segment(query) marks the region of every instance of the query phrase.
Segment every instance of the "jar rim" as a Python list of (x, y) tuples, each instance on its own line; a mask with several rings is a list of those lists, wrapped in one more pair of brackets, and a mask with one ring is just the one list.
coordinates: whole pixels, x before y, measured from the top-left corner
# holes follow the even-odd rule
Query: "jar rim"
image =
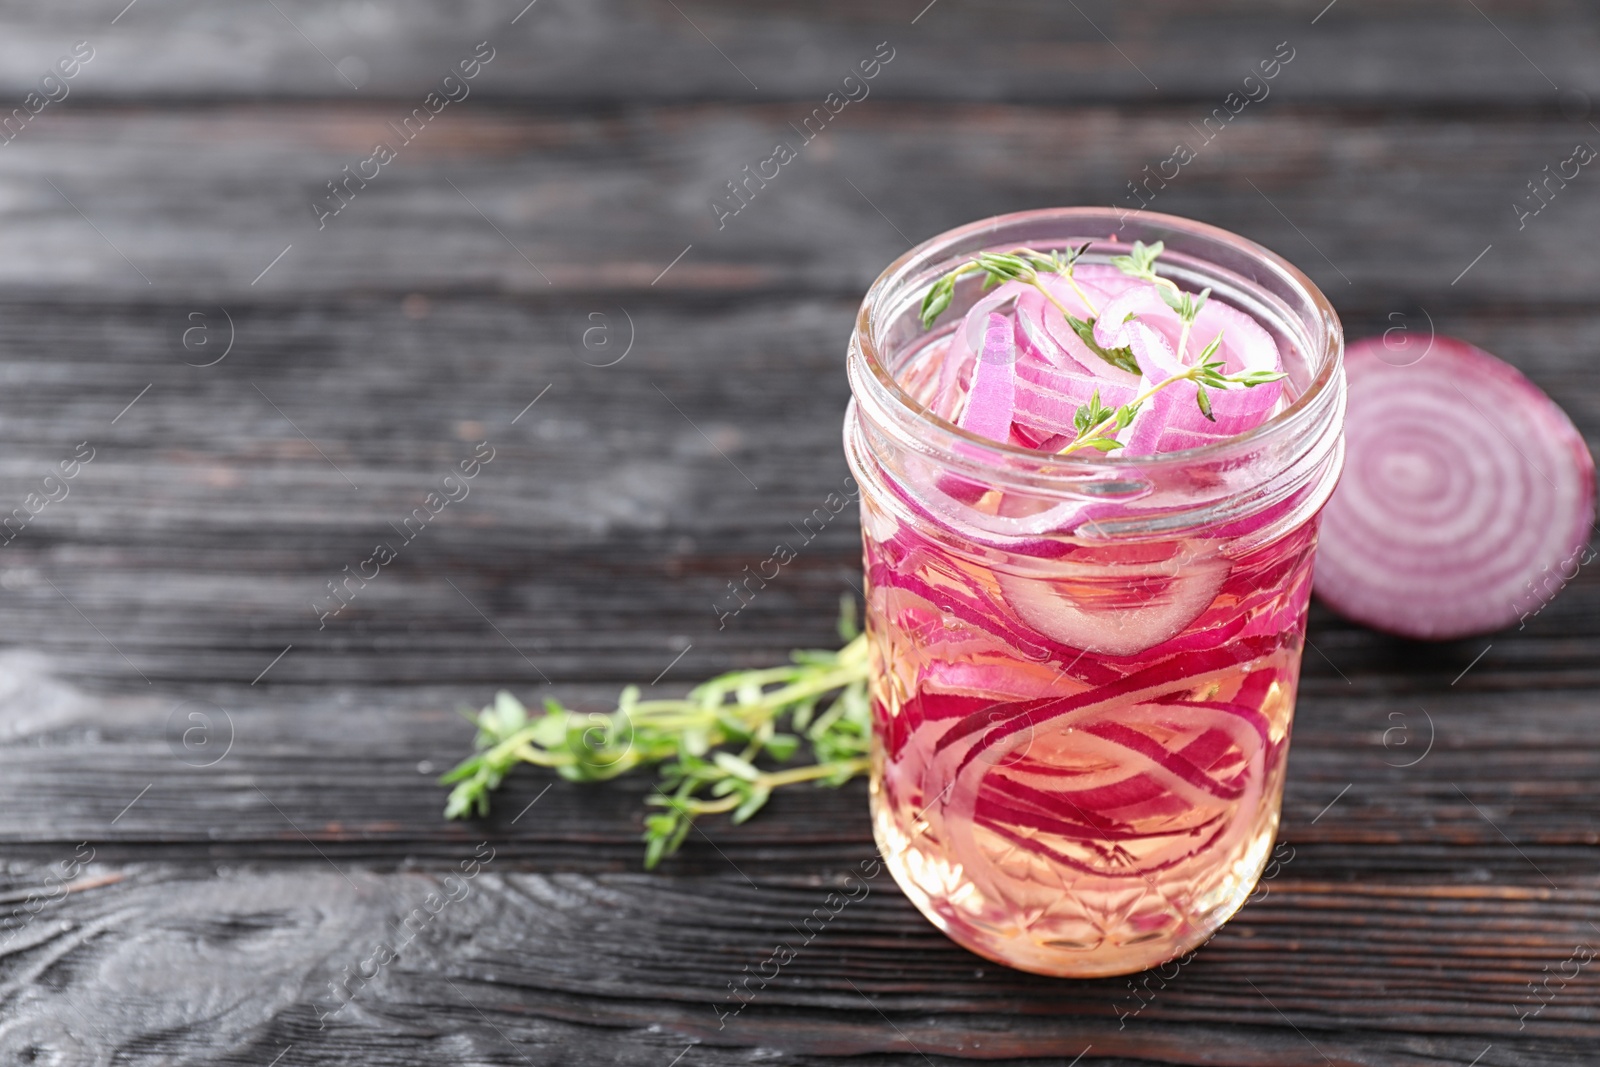
[(1133, 467), (1153, 471), (1212, 461), (1235, 451), (1257, 447), (1277, 437), (1290, 435), (1312, 420), (1341, 374), (1343, 332), (1337, 313), (1319, 287), (1290, 262), (1261, 244), (1219, 227), (1183, 217), (1148, 211), (1120, 213), (1135, 216), (1150, 227), (1174, 230), (1236, 249), (1277, 274), (1306, 303), (1324, 335), (1317, 346), (1318, 367), (1309, 384), (1290, 404), (1258, 426), (1223, 440), (1185, 450), (1133, 456), (1095, 452), (1059, 458), (1050, 452), (994, 440), (965, 429), (938, 414), (906, 392), (880, 357), (875, 314), (884, 298), (902, 284), (933, 251), (1015, 224), (1081, 219), (1088, 223), (1114, 220), (1119, 213), (1116, 208), (1068, 207), (1036, 209), (992, 216), (935, 235), (909, 249), (888, 266), (870, 286), (858, 311), (855, 348), (876, 382), (902, 415), (927, 423), (961, 443), (963, 453), (979, 448), (999, 458), (1031, 462), (1052, 459), (1079, 472), (1119, 472)]

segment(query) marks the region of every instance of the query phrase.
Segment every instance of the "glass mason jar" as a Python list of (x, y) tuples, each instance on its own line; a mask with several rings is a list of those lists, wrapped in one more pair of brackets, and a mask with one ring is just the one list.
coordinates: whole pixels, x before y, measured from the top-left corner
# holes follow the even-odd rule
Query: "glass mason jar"
[[(1069, 978), (1130, 974), (1198, 947), (1247, 899), (1267, 861), (1277, 829), (1320, 511), (1342, 469), (1342, 329), (1328, 301), (1300, 271), (1259, 245), (1206, 224), (1147, 212), (1121, 222), (1107, 208), (1037, 210), (985, 220), (938, 236), (907, 252), (878, 278), (864, 299), (847, 357), (853, 398), (844, 426), (847, 457), (860, 486), (875, 727), (871, 795), (876, 841), (900, 887), (933, 923), (970, 951), (1016, 968)], [(976, 275), (959, 282), (951, 311), (925, 332), (917, 311), (930, 282), (980, 250), (1062, 250), (1093, 242), (1081, 263), (1105, 263), (1137, 240), (1166, 243), (1156, 269), (1187, 290), (1202, 290), (1255, 318), (1275, 339), (1286, 371), (1286, 407), (1253, 431), (1190, 451), (1125, 457), (1084, 451), (1065, 457), (992, 441), (960, 429), (913, 396), (912, 381), (938, 381), (929, 363), (981, 293)]]

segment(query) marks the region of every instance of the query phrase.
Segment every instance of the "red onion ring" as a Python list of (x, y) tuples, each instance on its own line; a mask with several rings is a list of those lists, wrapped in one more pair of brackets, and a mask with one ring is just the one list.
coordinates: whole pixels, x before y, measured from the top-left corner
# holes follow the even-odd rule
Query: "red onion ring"
[(1067, 578), (1032, 578), (996, 570), (996, 580), (1009, 606), (1031, 629), (1065, 645), (1104, 655), (1129, 656), (1144, 652), (1176, 637), (1211, 605), (1229, 572), (1229, 562), (1198, 542), (1174, 544), (1178, 551), (1168, 560), (1097, 568), (1095, 580), (1075, 582)]

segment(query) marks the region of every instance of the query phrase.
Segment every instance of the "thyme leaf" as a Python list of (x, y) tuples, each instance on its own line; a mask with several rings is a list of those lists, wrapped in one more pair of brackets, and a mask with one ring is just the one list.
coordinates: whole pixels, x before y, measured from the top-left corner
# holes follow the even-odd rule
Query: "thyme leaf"
[(1102, 348), (1094, 338), (1094, 321), (1079, 319), (1064, 312), (1068, 324), (1091, 351), (1111, 365), (1138, 376), (1141, 372), (1131, 348), (1125, 346), (1112, 349)]
[[(981, 272), (985, 290), (1012, 280), (1034, 285), (1056, 307), (1087, 348), (1110, 365), (1140, 377), (1144, 373), (1129, 346), (1106, 350), (1094, 340), (1097, 311), (1073, 278), (1073, 268), (1092, 245), (1088, 243), (1057, 253), (1019, 247), (1008, 252), (981, 252), (936, 280), (925, 294), (921, 307), (922, 326), (927, 330), (951, 304), (958, 279)], [(1179, 381), (1193, 381), (1196, 386), (1196, 402), (1204, 417), (1215, 422), (1208, 389), (1249, 388), (1288, 377), (1280, 371), (1223, 372), (1224, 362), (1215, 358), (1223, 340), (1220, 331), (1201, 351), (1193, 364), (1142, 391), (1128, 404), (1113, 411), (1102, 406), (1097, 392), (1074, 413), (1075, 438), (1057, 454), (1065, 455), (1087, 447), (1107, 453), (1123, 446), (1115, 435), (1128, 426), (1141, 405), (1153, 395)], [(1128, 254), (1112, 256), (1110, 262), (1125, 274), (1154, 285), (1164, 303), (1177, 314), (1182, 324), (1177, 351), (1178, 362), (1184, 365), (1190, 332), (1211, 294), (1209, 287), (1196, 294), (1181, 289), (1175, 282), (1156, 273), (1154, 265), (1164, 250), (1164, 243), (1135, 241)], [(1073, 315), (1040, 279), (1040, 271), (1062, 275), (1093, 314), (1087, 320)]]
[[(926, 331), (952, 303), (956, 283), (963, 277), (976, 273), (983, 273), (982, 287), (984, 291), (1009, 281), (1020, 281), (1034, 286), (1060, 311), (1069, 325), (1089, 350), (1112, 366), (1136, 375), (1140, 373), (1136, 358), (1128, 347), (1105, 349), (1092, 336), (1097, 314), (1093, 303), (1072, 278), (1074, 267), (1093, 243), (1086, 242), (1078, 247), (1056, 252), (1043, 252), (1022, 247), (1009, 252), (981, 252), (936, 280), (924, 296), (920, 310), (921, 324)], [(1076, 317), (1040, 279), (1040, 271), (1063, 276), (1092, 314), (1088, 319)]]
[[(651, 869), (681, 846), (700, 815), (727, 813), (739, 823), (759, 812), (776, 789), (806, 782), (837, 787), (867, 769), (871, 732), (866, 637), (857, 633), (853, 600), (841, 614), (840, 632), (849, 642), (837, 652), (807, 651), (793, 653), (791, 665), (729, 672), (696, 686), (684, 699), (641, 700), (638, 687), (626, 687), (612, 713), (582, 713), (549, 699), (535, 716), (509, 692), (501, 691), (492, 705), (465, 716), (477, 727), (476, 752), (438, 780), (453, 786), (444, 812), (446, 819), (488, 814), (491, 794), (521, 762), (542, 766), (573, 782), (600, 782), (652, 765), (660, 770), (656, 793), (646, 802), (657, 809), (644, 818), (645, 866)], [(803, 746), (809, 744), (814, 762), (784, 767)]]
[[(1132, 422), (1133, 415), (1146, 400), (1177, 382), (1190, 381), (1195, 382), (1197, 404), (1204, 417), (1214, 422), (1207, 387), (1225, 389), (1233, 387), (1250, 388), (1288, 377), (1281, 371), (1243, 371), (1230, 374), (1223, 373), (1224, 361), (1212, 358), (1220, 347), (1223, 335), (1220, 331), (1202, 350), (1199, 362), (1165, 378), (1139, 393), (1132, 401), (1110, 413), (1100, 404), (1097, 390), (1092, 396), (1089, 404), (1080, 406), (1074, 417), (1074, 424), (1079, 434), (1057, 454), (1066, 455), (1083, 448), (1093, 448), (1105, 452), (1121, 446), (1114, 436)], [(1087, 424), (1087, 429), (1079, 425), (1081, 419)]]

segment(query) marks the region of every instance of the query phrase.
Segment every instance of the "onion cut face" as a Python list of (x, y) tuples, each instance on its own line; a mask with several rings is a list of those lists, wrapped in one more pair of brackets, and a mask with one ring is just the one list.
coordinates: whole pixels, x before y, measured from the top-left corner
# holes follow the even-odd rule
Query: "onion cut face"
[(1595, 506), (1594, 461), (1581, 435), (1558, 406), (1514, 368), (1470, 344), (1443, 336), (1420, 340), (1408, 334), (1398, 343), (1375, 337), (1351, 344), (1346, 352), (1347, 408), (1344, 476), (1324, 512), (1315, 569), (1315, 591), (1334, 611), (1373, 628), (1409, 638), (1442, 640), (1495, 631), (1539, 609), (1586, 558)]

